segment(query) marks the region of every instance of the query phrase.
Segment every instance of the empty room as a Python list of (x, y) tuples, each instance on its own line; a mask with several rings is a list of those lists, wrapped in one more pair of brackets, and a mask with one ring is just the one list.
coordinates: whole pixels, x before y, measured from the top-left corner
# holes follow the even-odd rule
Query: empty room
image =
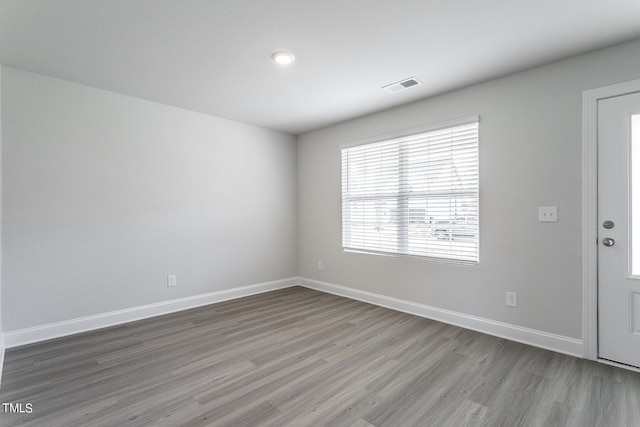
[(324, 0), (0, 0), (0, 404), (0, 426), (580, 426), (640, 426), (640, 3), (635, 0)]

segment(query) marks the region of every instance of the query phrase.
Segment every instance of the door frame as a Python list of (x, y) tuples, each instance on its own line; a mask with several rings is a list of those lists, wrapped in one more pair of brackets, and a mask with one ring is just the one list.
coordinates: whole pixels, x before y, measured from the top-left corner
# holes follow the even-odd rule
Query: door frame
[(583, 358), (591, 360), (598, 360), (598, 315), (597, 292), (598, 288), (597, 273), (598, 262), (597, 249), (598, 221), (597, 212), (597, 174), (598, 158), (597, 154), (598, 130), (597, 126), (598, 116), (598, 101), (604, 99), (628, 94), (640, 91), (640, 79), (584, 91), (582, 99), (582, 277), (583, 303), (582, 312)]

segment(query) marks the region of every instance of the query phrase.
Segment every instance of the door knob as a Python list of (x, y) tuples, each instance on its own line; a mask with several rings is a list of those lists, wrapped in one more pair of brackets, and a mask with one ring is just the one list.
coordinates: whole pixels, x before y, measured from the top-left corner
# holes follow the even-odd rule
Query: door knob
[(605, 238), (602, 240), (602, 244), (605, 246), (609, 247), (614, 246), (615, 242), (615, 240), (611, 238)]

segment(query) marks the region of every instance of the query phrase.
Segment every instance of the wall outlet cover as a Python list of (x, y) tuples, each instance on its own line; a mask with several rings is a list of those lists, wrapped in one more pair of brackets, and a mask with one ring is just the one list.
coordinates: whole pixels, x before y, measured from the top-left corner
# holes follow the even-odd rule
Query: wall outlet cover
[(539, 219), (538, 217), (539, 222), (558, 222), (558, 209), (555, 205), (550, 207), (538, 207)]

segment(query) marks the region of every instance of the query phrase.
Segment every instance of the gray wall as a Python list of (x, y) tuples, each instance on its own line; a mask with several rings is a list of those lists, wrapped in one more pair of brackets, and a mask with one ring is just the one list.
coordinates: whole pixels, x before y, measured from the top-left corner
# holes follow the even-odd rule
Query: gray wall
[[(582, 338), (581, 261), (581, 99), (583, 90), (640, 78), (640, 40), (527, 71), (415, 103), (301, 135), (298, 140), (298, 269), (300, 276), (448, 310), (574, 338)], [(341, 248), (341, 219), (340, 144), (397, 131), (474, 115), (480, 114), (480, 263), (477, 267), (343, 252)], [(559, 223), (538, 223), (538, 206), (559, 206)], [(505, 306), (505, 291), (517, 291), (519, 307), (513, 309)], [(324, 261), (324, 271), (317, 271), (317, 260)]]
[[(0, 84), (0, 381), (1, 379), (5, 352), (3, 332), (3, 321), (2, 298), (2, 220), (3, 213), (2, 199), (3, 201), (2, 191), (3, 187), (2, 182), (3, 173), (2, 172), (2, 104), (1, 100), (2, 98), (2, 85)], [(2, 81), (2, 68), (0, 65), (0, 82)]]
[[(279, 279), (300, 276), (569, 337), (581, 338), (581, 91), (640, 77), (640, 40), (571, 59), (301, 135), (297, 144), (292, 136), (5, 67), (1, 69), (3, 213), (2, 224), (2, 330), (9, 331)], [(480, 114), (481, 198), (481, 253), (478, 267), (341, 252), (340, 240), (340, 144), (387, 133), (473, 115)], [(559, 223), (537, 223), (537, 206), (559, 206)], [(518, 291), (519, 308), (504, 306), (504, 291)], [(166, 288), (166, 275), (177, 274), (178, 287)], [(318, 259), (324, 261), (324, 272), (316, 269)]]
[[(285, 278), (296, 276), (296, 148), (294, 136), (187, 111), (10, 68), (2, 67), (3, 174), (4, 178), (3, 261), (2, 281), (4, 330), (8, 331)], [(177, 274), (178, 287), (167, 288), (167, 274)]]

